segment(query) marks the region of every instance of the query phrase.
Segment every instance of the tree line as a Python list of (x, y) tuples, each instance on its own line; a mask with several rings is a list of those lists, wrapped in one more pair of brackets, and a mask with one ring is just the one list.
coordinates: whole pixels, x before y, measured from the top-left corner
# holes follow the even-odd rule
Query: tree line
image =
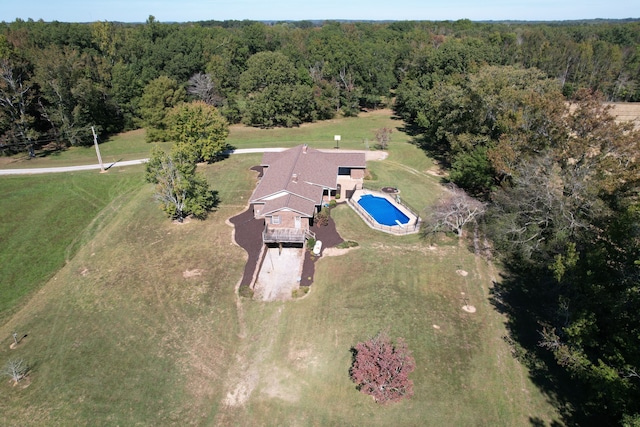
[[(397, 112), (408, 122), (416, 143), (448, 169), (451, 189), (430, 209), (427, 234), (447, 229), (459, 234), (471, 218), (476, 224), (476, 248), (487, 245), (503, 264), (503, 277), (497, 278), (492, 289), (492, 304), (507, 315), (512, 349), (530, 369), (536, 381), (553, 396), (570, 425), (640, 425), (640, 257), (640, 132), (630, 123), (617, 123), (604, 101), (606, 96), (591, 88), (580, 89), (565, 99), (561, 82), (539, 70), (507, 66), (485, 66), (473, 71), (452, 75), (422, 87), (405, 81), (398, 88)], [(483, 234), (489, 239), (479, 244)]]
[(420, 94), (449, 76), (473, 72), (485, 65), (538, 68), (544, 76), (559, 81), (563, 95), (571, 97), (582, 87), (601, 91), (609, 100), (640, 101), (640, 26), (638, 22), (537, 23), (476, 23), (466, 20), (447, 22), (340, 23), (336, 22), (263, 23), (249, 21), (201, 22), (177, 24), (160, 23), (152, 16), (143, 24), (100, 22), (85, 24), (18, 20), (0, 25), (0, 147), (5, 152), (33, 150), (48, 144), (59, 146), (90, 144), (92, 124), (102, 135), (146, 126), (150, 139), (163, 139), (163, 117), (169, 109), (184, 101), (200, 100), (217, 107), (228, 122), (262, 127), (287, 126), (344, 115), (357, 115), (361, 109), (390, 106), (396, 90), (403, 89), (403, 106), (424, 102)]

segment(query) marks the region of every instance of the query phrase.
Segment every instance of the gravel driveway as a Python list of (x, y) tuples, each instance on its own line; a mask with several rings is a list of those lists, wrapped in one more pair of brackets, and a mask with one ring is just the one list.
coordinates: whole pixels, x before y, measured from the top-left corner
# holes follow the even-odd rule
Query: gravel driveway
[(291, 299), (293, 290), (299, 287), (305, 250), (302, 248), (283, 248), (281, 251), (277, 248), (269, 248), (266, 253), (254, 288), (254, 298), (260, 300), (266, 301), (283, 300)]

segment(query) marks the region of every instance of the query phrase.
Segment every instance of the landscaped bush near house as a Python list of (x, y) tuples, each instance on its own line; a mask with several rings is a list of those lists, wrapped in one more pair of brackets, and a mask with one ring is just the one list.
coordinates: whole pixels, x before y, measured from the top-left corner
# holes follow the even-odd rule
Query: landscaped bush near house
[(320, 212), (316, 213), (315, 218), (316, 223), (320, 226), (324, 226), (328, 225), (330, 214), (330, 212), (328, 208), (322, 208)]
[(293, 289), (292, 292), (292, 298), (297, 298), (301, 297), (305, 295), (309, 292), (309, 286), (301, 286), (297, 289)]
[(307, 239), (307, 240), (306, 244), (308, 249), (311, 250), (313, 249), (316, 242), (316, 239), (311, 237), (312, 238)]

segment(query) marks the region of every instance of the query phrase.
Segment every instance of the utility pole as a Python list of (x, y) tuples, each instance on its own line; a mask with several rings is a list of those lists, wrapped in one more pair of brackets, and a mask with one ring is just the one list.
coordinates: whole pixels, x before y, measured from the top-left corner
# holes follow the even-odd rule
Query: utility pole
[(101, 170), (101, 173), (104, 173), (105, 171), (102, 160), (97, 140), (97, 136), (93, 125), (92, 127), (91, 127), (94, 139), (94, 144), (97, 155)]

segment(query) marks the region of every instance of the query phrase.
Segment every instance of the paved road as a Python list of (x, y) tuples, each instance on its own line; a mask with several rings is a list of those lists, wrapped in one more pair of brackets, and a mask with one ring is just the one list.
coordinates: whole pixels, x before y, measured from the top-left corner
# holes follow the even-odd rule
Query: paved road
[[(23, 169), (0, 169), (0, 175), (9, 175), (32, 174), (54, 173), (78, 171), (91, 170), (100, 170), (100, 164), (94, 164), (92, 165), (71, 166), (65, 167), (33, 168)], [(105, 169), (109, 169), (113, 167), (130, 166), (144, 163), (148, 161), (148, 159), (141, 159), (137, 160), (125, 161), (104, 164)]]
[[(60, 167), (38, 168), (16, 169), (0, 169), (0, 175), (25, 175), (34, 174), (55, 173), (79, 171), (92, 170), (100, 170), (100, 164), (93, 164), (87, 165)], [(251, 148), (249, 149), (238, 149), (230, 151), (226, 154), (245, 154), (271, 152), (278, 152), (286, 150), (286, 148)], [(146, 163), (149, 158), (135, 160), (125, 161), (104, 164), (105, 169), (109, 169), (115, 167), (119, 167), (135, 165)], [(380, 151), (365, 151), (367, 160), (380, 160), (386, 158), (387, 153)], [(362, 151), (360, 150), (340, 150), (345, 152), (352, 151)]]

